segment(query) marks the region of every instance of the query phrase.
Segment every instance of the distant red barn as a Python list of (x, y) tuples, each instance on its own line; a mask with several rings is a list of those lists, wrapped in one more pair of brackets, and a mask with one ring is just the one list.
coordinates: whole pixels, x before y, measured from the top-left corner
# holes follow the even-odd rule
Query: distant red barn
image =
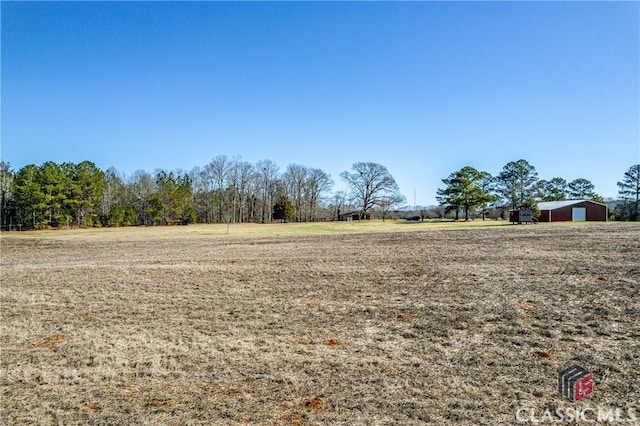
[(607, 221), (608, 214), (608, 210), (605, 204), (587, 200), (567, 200), (565, 201), (560, 201), (542, 202), (538, 203), (538, 208), (540, 212), (539, 222), (577, 221)]

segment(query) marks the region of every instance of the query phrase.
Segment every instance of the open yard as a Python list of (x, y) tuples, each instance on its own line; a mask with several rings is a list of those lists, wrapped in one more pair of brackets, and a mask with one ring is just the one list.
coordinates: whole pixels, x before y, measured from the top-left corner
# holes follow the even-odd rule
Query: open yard
[[(519, 408), (529, 407), (540, 416), (544, 410), (587, 405), (640, 410), (640, 224), (543, 225), (442, 228), (428, 224), (386, 226), (382, 232), (344, 224), (345, 229), (304, 228), (270, 225), (261, 234), (259, 225), (236, 227), (208, 226), (26, 233), (1, 237), (1, 331), (0, 424), (289, 424), (514, 424)], [(574, 405), (556, 393), (557, 371), (576, 362), (594, 373), (594, 394)]]

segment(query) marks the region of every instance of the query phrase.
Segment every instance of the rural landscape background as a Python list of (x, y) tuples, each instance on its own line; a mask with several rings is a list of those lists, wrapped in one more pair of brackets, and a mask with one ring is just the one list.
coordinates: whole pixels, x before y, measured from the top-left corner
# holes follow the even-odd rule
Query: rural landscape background
[(370, 162), (353, 163), (351, 170), (342, 172), (340, 176), (346, 185), (346, 190), (331, 192), (334, 182), (331, 176), (321, 169), (291, 163), (283, 172), (271, 159), (254, 164), (220, 154), (203, 168), (197, 167), (188, 172), (157, 170), (153, 174), (141, 171), (128, 178), (119, 175), (114, 168), (104, 172), (91, 162), (57, 164), (51, 161), (38, 166), (30, 164), (14, 172), (7, 163), (0, 163), (1, 217), (2, 230), (43, 229), (49, 227), (113, 227), (139, 225), (168, 225), (196, 223), (227, 223), (309, 222), (341, 220), (346, 212), (349, 219), (391, 218), (430, 219), (459, 218), (462, 211), (465, 219), (507, 219), (509, 210), (528, 208), (537, 213), (537, 203), (542, 201), (587, 200), (608, 204), (609, 214), (606, 220), (635, 221), (639, 219), (640, 191), (640, 164), (630, 166), (618, 183), (619, 199), (603, 200), (589, 180), (581, 178), (568, 182), (563, 178), (539, 179), (535, 167), (523, 159), (510, 162), (496, 175), (467, 166), (442, 179), (442, 187), (437, 190), (438, 207), (409, 205), (392, 175), (384, 165)]
[(2, 230), (61, 227), (336, 220), (340, 213), (355, 212), (360, 218), (506, 218), (509, 209), (536, 208), (536, 202), (579, 198), (607, 203), (613, 220), (636, 220), (640, 177), (640, 5), (636, 2), (285, 2), (2, 2), (2, 144), (0, 172)]

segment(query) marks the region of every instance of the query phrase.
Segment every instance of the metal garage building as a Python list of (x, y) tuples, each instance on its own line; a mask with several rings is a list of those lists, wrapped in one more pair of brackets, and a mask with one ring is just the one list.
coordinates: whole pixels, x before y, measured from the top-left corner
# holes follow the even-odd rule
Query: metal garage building
[(576, 221), (607, 221), (608, 213), (607, 205), (592, 201), (584, 200), (567, 200), (565, 201), (539, 202), (538, 205), (540, 212), (539, 222)]

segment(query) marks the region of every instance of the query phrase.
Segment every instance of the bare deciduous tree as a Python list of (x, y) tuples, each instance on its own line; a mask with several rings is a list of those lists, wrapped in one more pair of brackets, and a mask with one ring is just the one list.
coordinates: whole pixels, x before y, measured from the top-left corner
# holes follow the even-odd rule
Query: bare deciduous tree
[(263, 223), (271, 221), (273, 200), (276, 188), (276, 182), (278, 175), (279, 167), (271, 160), (262, 160), (256, 163), (256, 171), (260, 180), (262, 196), (262, 209), (261, 222)]
[(250, 190), (249, 192), (251, 178), (253, 174), (253, 167), (249, 162), (241, 161), (236, 162), (236, 178), (238, 194), (238, 202), (239, 206), (238, 211), (238, 221), (242, 222), (246, 220), (245, 216), (246, 212), (245, 204), (250, 195)]
[(300, 223), (303, 219), (303, 201), (307, 187), (307, 182), (309, 174), (309, 170), (306, 166), (295, 164), (289, 164), (282, 177), (283, 182), (286, 194), (294, 208), (295, 214), (295, 220)]
[(365, 217), (369, 210), (376, 206), (378, 206), (391, 196), (395, 194), (399, 194), (399, 189), (394, 179), (385, 166), (377, 163), (369, 162), (357, 162), (352, 165), (352, 172), (345, 171), (341, 173), (341, 178), (349, 184), (353, 196), (361, 211), (361, 217)]
[(205, 171), (208, 178), (211, 182), (213, 187), (217, 193), (218, 214), (217, 221), (219, 222), (223, 222), (223, 216), (225, 200), (225, 184), (227, 183), (227, 179), (231, 166), (231, 160), (225, 155), (219, 155), (213, 159), (209, 164), (205, 166)]
[(317, 220), (317, 212), (319, 204), (323, 194), (331, 190), (334, 184), (329, 174), (320, 169), (314, 168), (309, 170), (308, 178), (306, 184), (306, 203), (309, 216), (309, 220), (313, 221)]
[(406, 198), (399, 193), (396, 192), (382, 197), (378, 204), (381, 214), (383, 221), (387, 218), (389, 212), (395, 208), (399, 207), (406, 202)]

